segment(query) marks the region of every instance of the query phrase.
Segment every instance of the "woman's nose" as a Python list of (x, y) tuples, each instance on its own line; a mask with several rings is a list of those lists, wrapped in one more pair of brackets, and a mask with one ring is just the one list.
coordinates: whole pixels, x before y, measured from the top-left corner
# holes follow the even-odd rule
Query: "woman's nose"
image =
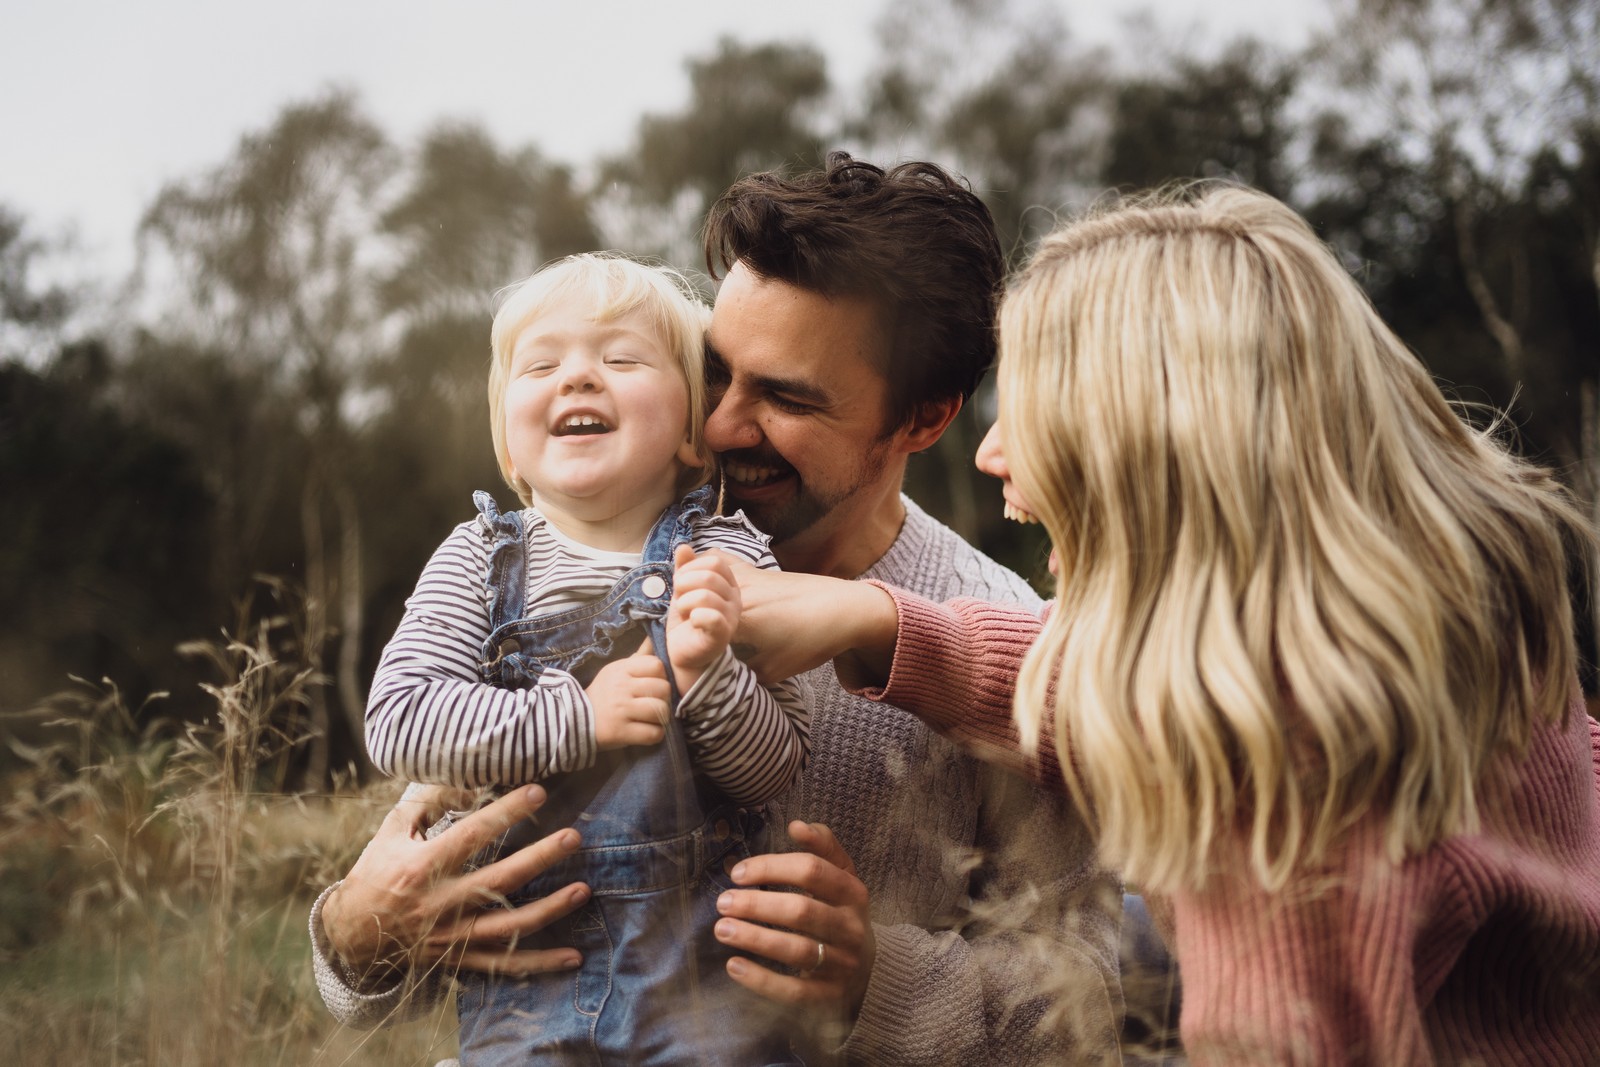
[(1001, 427), (998, 419), (989, 429), (979, 446), (975, 458), (975, 466), (982, 472), (1004, 481), (1010, 480), (1010, 473), (1004, 457), (1001, 435)]

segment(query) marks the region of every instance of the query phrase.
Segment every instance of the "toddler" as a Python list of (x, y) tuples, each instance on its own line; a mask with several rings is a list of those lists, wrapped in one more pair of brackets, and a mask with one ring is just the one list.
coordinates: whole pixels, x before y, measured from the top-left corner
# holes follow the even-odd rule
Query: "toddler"
[(539, 947), (571, 946), (583, 954), (577, 970), (516, 980), (463, 974), (460, 1003), (462, 1063), (798, 1063), (768, 1007), (725, 975), (728, 951), (712, 937), (717, 895), (731, 885), (724, 871), (751, 853), (761, 803), (785, 791), (801, 772), (809, 747), (807, 709), (795, 680), (764, 688), (728, 648), (740, 609), (731, 571), (710, 548), (772, 569), (766, 541), (742, 516), (716, 516), (704, 440), (703, 336), (710, 312), (678, 274), (613, 255), (584, 254), (550, 264), (509, 292), (494, 318), (489, 392), (492, 436), (502, 473), (526, 507), (501, 514), (487, 493), (475, 494), (479, 517), (456, 528), (428, 562), (376, 673), (367, 713), (367, 745), (379, 769), (418, 781), (482, 788), (544, 782), (550, 797), (540, 819), (580, 829), (583, 849), (512, 896), (513, 905), (582, 879), (593, 894), (585, 907), (539, 935)]

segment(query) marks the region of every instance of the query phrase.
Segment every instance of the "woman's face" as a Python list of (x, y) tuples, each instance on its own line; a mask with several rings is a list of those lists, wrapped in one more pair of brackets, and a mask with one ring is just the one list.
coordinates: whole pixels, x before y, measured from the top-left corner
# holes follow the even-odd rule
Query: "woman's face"
[[(1027, 500), (1013, 480), (1010, 469), (1005, 460), (1001, 419), (997, 418), (980, 444), (975, 459), (976, 466), (979, 470), (1000, 480), (1002, 484), (1006, 519), (1023, 524), (1034, 524), (1039, 522)], [(1052, 576), (1058, 574), (1058, 558), (1053, 545), (1047, 565)]]

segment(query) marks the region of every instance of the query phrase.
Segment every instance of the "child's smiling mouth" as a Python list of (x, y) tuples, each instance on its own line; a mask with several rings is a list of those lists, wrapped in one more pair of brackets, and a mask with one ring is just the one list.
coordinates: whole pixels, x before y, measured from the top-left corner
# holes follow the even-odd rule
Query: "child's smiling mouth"
[(594, 435), (608, 433), (613, 429), (600, 416), (590, 413), (574, 413), (561, 418), (552, 431), (552, 435), (556, 437)]

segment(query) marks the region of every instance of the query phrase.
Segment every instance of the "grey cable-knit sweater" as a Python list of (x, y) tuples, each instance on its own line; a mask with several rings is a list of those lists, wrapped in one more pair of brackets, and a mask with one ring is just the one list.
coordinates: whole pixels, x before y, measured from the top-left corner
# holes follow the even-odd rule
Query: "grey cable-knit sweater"
[[(1068, 804), (963, 752), (905, 712), (849, 695), (826, 664), (807, 677), (813, 694), (812, 757), (800, 783), (773, 805), (774, 849), (788, 848), (780, 829), (792, 818), (825, 823), (835, 832), (870, 892), (878, 954), (864, 1003), (853, 1027), (842, 1033), (817, 1033), (808, 1060), (880, 1065), (1114, 1062), (1121, 1003), (1116, 963), (1120, 891), (1115, 879), (1096, 866), (1092, 839)], [(963, 595), (1038, 610), (1041, 600), (1021, 578), (983, 555), (904, 497), (908, 517), (895, 543), (864, 575), (939, 601)], [(324, 892), (310, 916), (316, 978), (326, 1005), (341, 1022), (363, 1028), (410, 1015), (401, 986), (373, 996), (359, 994), (329, 960), (318, 924)], [(430, 1001), (438, 990), (413, 991), (412, 1001)]]

